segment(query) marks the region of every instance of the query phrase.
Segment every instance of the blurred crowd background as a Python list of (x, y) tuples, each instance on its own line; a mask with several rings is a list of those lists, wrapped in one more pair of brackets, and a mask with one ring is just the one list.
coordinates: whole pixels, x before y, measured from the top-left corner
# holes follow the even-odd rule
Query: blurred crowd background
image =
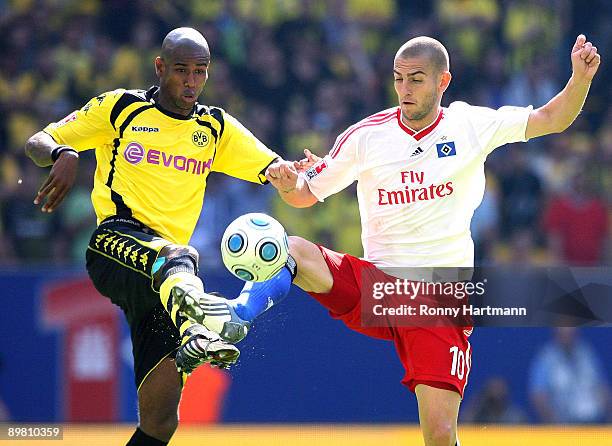
[[(50, 122), (59, 120), (101, 92), (122, 87), (144, 89), (156, 83), (153, 62), (165, 34), (176, 26), (194, 26), (206, 36), (212, 52), (210, 77), (200, 102), (222, 107), (286, 159), (300, 159), (305, 147), (322, 156), (329, 151), (337, 135), (359, 119), (396, 104), (392, 81), (392, 64), (395, 51), (405, 40), (421, 34), (439, 38), (449, 49), (453, 79), (442, 106), (456, 100), (497, 108), (503, 105), (542, 105), (561, 89), (571, 74), (570, 50), (578, 33), (584, 33), (598, 48), (603, 61), (582, 114), (567, 132), (496, 150), (486, 163), (487, 193), (472, 222), (479, 264), (565, 265), (588, 266), (610, 264), (610, 219), (612, 208), (612, 142), (611, 71), (606, 65), (612, 51), (612, 2), (605, 0), (430, 0), (185, 0), (180, 2), (141, 0), (0, 0), (0, 265), (81, 265), (95, 218), (90, 201), (94, 164), (93, 153), (81, 157), (80, 175), (70, 195), (53, 215), (45, 215), (31, 203), (48, 170), (37, 168), (23, 153), (24, 140)], [(294, 210), (281, 203), (272, 188), (248, 184), (214, 173), (208, 183), (204, 212), (192, 241), (201, 252), (202, 270), (220, 267), (219, 240), (228, 221), (245, 212), (262, 211), (277, 216), (289, 232), (355, 255), (361, 254), (359, 217), (355, 194), (351, 188), (310, 209)], [(602, 366), (593, 350), (578, 345), (577, 334), (559, 333), (534, 361), (529, 384), (541, 420), (567, 422), (566, 417), (551, 414), (552, 407), (574, 413), (576, 423), (610, 420), (609, 399)], [(472, 420), (522, 422), (526, 415), (511, 405), (505, 380), (492, 378), (470, 405), (465, 417)], [(547, 391), (561, 402), (548, 399), (548, 407), (537, 398)], [(559, 407), (569, 401), (586, 401), (582, 406)], [(575, 395), (578, 371), (585, 380)], [(582, 398), (589, 391), (594, 397)]]

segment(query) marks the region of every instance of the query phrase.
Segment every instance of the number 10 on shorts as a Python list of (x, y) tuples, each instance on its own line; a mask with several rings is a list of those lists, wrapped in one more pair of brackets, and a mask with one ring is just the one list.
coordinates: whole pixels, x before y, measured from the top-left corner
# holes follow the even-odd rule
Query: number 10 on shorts
[(452, 346), (448, 351), (453, 355), (451, 368), (450, 373), (451, 376), (455, 376), (462, 381), (467, 371), (468, 375), (471, 364), (470, 345), (468, 347), (465, 353), (457, 346)]

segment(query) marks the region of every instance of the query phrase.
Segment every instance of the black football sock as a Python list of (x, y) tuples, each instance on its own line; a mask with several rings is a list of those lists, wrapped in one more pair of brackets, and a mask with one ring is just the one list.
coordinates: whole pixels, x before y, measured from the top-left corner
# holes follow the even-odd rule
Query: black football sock
[(146, 434), (138, 427), (129, 441), (125, 446), (166, 446), (168, 443), (157, 439)]

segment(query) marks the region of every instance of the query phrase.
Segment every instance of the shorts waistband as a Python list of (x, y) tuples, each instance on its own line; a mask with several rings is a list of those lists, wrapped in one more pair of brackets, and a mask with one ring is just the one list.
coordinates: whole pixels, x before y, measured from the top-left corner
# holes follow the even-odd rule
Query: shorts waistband
[(148, 234), (156, 234), (156, 232), (138, 220), (131, 217), (113, 216), (105, 218), (100, 224), (99, 227), (102, 227), (110, 225), (120, 225), (129, 226)]

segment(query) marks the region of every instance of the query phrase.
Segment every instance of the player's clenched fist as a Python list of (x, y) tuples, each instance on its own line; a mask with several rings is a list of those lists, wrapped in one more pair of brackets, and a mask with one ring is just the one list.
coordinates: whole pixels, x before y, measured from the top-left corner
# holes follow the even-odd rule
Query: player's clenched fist
[(591, 81), (598, 69), (601, 59), (596, 47), (591, 42), (587, 41), (586, 36), (581, 33), (577, 38), (572, 50), (571, 55), (573, 74), (580, 79)]
[(296, 169), (293, 162), (285, 161), (277, 161), (269, 166), (265, 173), (265, 175), (272, 185), (281, 192), (286, 193), (290, 192), (295, 189), (298, 176)]

